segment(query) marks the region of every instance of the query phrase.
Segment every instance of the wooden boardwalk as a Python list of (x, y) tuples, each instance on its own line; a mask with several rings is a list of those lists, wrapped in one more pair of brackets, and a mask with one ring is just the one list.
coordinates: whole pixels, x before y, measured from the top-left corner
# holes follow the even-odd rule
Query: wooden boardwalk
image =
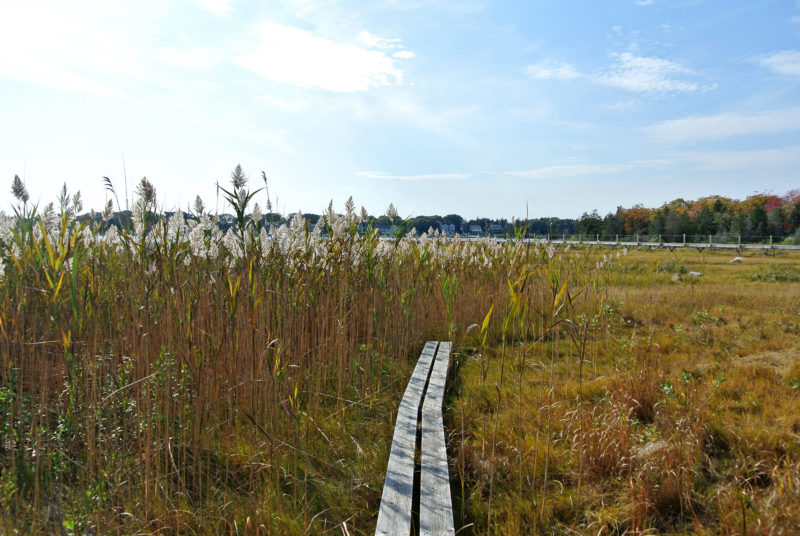
[(422, 535), (455, 535), (446, 448), (443, 425), (442, 408), (451, 348), (451, 342), (428, 341), (425, 346), (418, 361), (400, 404), (390, 454), (375, 535), (409, 536), (412, 532)]

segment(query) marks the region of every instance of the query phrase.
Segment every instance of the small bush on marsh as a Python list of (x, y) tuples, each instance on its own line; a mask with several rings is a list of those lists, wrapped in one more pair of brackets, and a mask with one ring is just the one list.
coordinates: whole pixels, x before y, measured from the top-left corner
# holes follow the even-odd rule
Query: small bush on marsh
[(697, 327), (702, 327), (708, 324), (715, 324), (718, 320), (717, 316), (712, 315), (705, 310), (697, 310), (692, 313), (691, 318), (691, 322)]
[(677, 260), (667, 260), (659, 263), (657, 267), (657, 272), (662, 273), (673, 273), (684, 274), (688, 273), (688, 270), (684, 264)]
[(785, 264), (770, 264), (759, 268), (756, 272), (751, 275), (751, 279), (755, 281), (774, 282), (795, 282), (800, 281), (800, 270), (793, 266)]

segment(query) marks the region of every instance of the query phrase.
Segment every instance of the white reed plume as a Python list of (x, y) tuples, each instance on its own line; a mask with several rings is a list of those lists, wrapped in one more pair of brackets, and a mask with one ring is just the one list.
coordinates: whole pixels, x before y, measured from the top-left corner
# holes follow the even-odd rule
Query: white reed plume
[(185, 220), (182, 212), (178, 211), (171, 215), (168, 220), (167, 235), (168, 242), (177, 242), (181, 236), (185, 234)]
[(223, 243), (231, 257), (232, 262), (243, 257), (244, 253), (239, 238), (231, 227), (224, 236)]
[(253, 207), (251, 215), (251, 220), (252, 224), (256, 229), (260, 229), (262, 218), (263, 220), (263, 215), (260, 207), (258, 203), (256, 202)]
[(14, 218), (7, 215), (3, 212), (0, 212), (0, 245), (10, 243), (13, 237), (12, 231), (15, 222)]

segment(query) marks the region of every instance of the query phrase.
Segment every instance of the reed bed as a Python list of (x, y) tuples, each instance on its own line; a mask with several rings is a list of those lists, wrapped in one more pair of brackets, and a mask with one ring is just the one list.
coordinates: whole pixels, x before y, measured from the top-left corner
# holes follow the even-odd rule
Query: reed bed
[[(199, 202), (192, 218), (164, 214), (157, 205), (155, 188), (143, 178), (132, 215), (120, 229), (109, 224), (112, 205), (101, 215), (79, 221), (80, 199), (63, 191), (56, 206), (33, 207), (22, 182), (15, 179), (16, 214), (0, 223), (0, 533), (125, 534), (367, 534), (374, 530), (395, 413), (409, 374), (425, 339), (462, 341), (478, 333), (486, 340), (535, 337), (535, 326), (559, 321), (563, 311), (580, 311), (567, 286), (580, 284), (601, 265), (591, 255), (558, 255), (554, 249), (512, 240), (446, 240), (436, 236), (380, 238), (372, 229), (361, 235), (351, 201), (342, 215), (331, 208), (313, 229), (299, 214), (290, 224), (267, 231), (252, 211), (253, 192), (237, 167), (230, 188), (223, 190), (237, 224), (224, 234)], [(536, 322), (508, 324), (521, 311)]]

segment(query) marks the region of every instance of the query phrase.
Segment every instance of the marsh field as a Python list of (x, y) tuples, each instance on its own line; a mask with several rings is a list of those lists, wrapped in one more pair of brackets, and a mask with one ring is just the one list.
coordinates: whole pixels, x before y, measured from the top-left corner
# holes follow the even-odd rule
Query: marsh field
[(455, 347), (444, 414), (458, 534), (794, 534), (800, 522), (800, 256), (795, 251), (763, 256), (758, 251), (731, 265), (731, 253), (558, 246), (511, 240), (454, 240), (433, 236), (380, 240), (375, 232), (358, 233), (356, 213), (329, 211), (313, 229), (300, 217), (268, 232), (246, 213), (248, 197), (234, 189), (229, 199), (239, 224), (223, 235), (210, 214), (159, 216), (154, 196), (142, 191), (126, 228), (109, 227), (100, 216), (79, 223), (68, 200), (39, 212), (21, 197), (15, 218), (4, 218), (0, 240), (0, 533), (15, 534), (371, 534), (374, 530), (397, 406), (425, 340), (452, 340)]

